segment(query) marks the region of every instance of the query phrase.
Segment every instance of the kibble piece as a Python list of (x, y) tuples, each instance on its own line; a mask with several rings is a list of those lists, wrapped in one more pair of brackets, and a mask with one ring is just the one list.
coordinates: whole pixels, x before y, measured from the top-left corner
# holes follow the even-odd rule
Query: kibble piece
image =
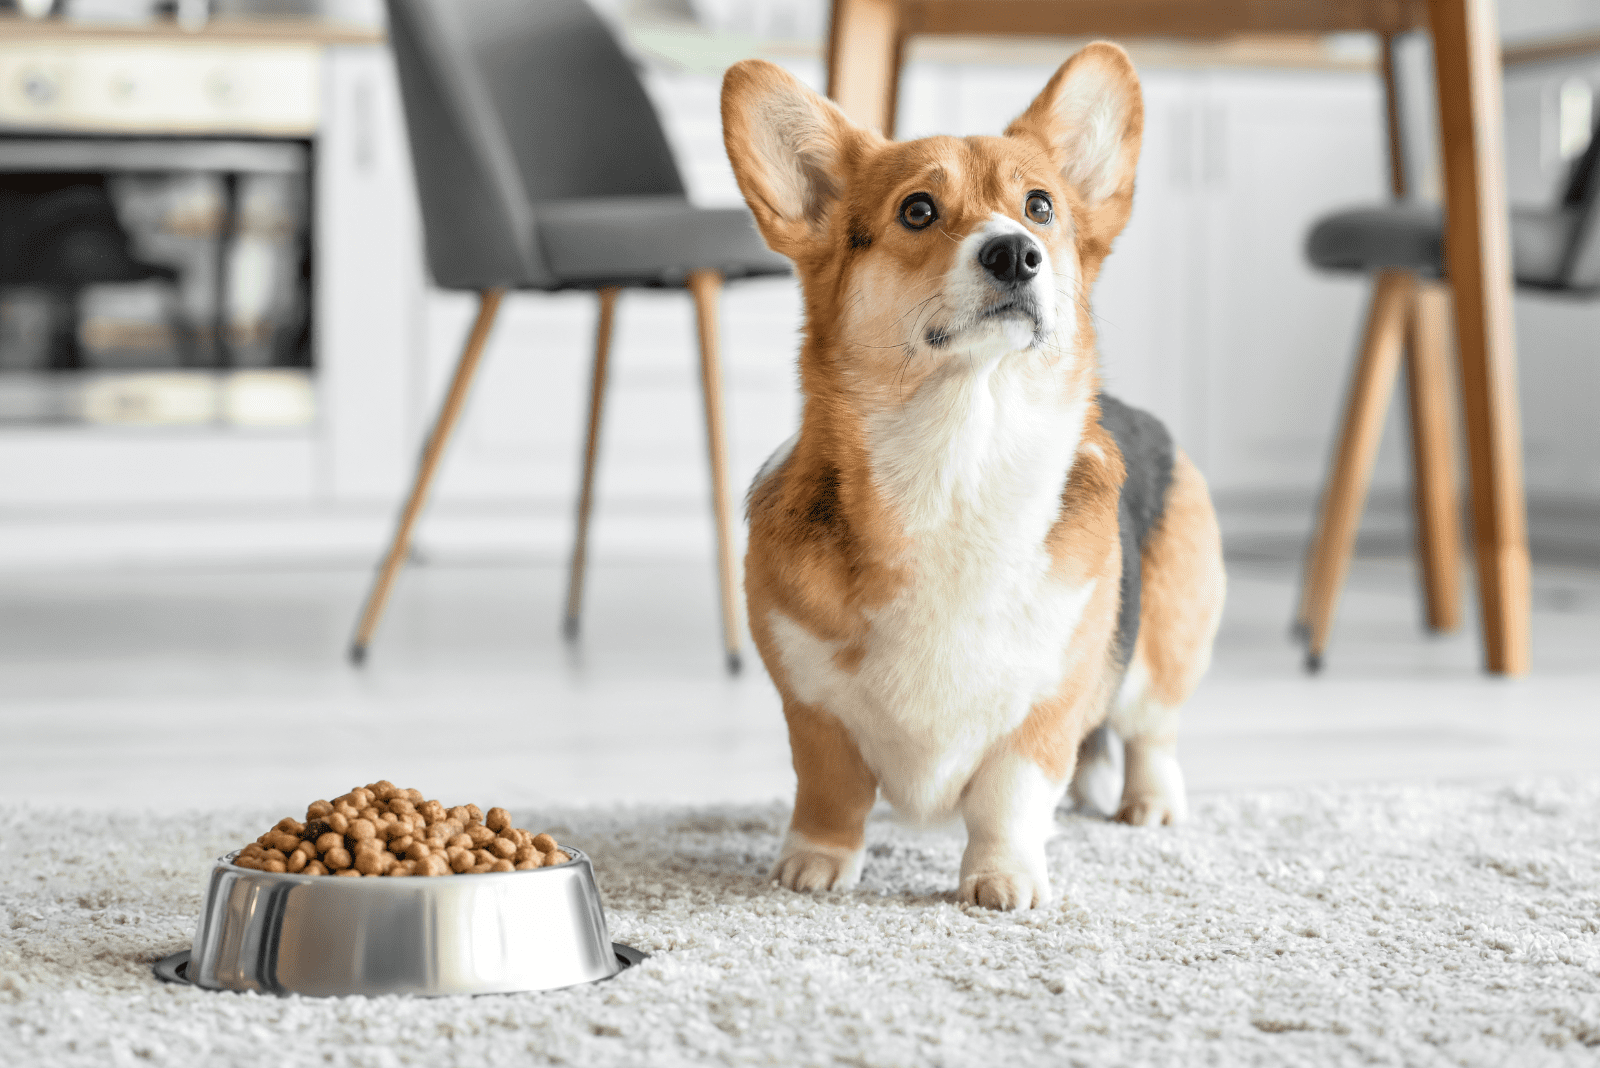
[(307, 855), (298, 849), (290, 854), (286, 862), (286, 870), (291, 873), (299, 873), (308, 865)]
[(323, 861), (330, 870), (338, 871), (351, 868), (353, 861), (351, 855), (342, 845), (327, 851), (323, 857)]
[(475, 822), (484, 822), (484, 812), (475, 804), (469, 804), (463, 806), (467, 812), (471, 820)]
[(287, 854), (283, 851), (276, 848), (268, 848), (261, 855), (262, 859), (286, 861)]
[(361, 872), (352, 867), (338, 870), (332, 874), (343, 877), (361, 877)]
[(391, 841), (389, 845), (389, 850), (399, 856), (405, 856), (409, 848), (416, 840), (409, 835), (405, 835)]
[(232, 862), (235, 866), (253, 870), (261, 870), (262, 861), (256, 857), (252, 856), (248, 856), (241, 853)]
[(512, 857), (514, 862), (520, 864), (532, 860), (537, 860), (541, 855), (538, 850), (534, 849), (531, 845), (524, 845), (519, 847)]
[(496, 861), (490, 868), (491, 871), (500, 872), (507, 872), (515, 870), (515, 866), (509, 859), (501, 858)]
[(508, 811), (502, 807), (495, 807), (490, 809), (483, 821), (486, 827), (498, 834), (504, 831), (511, 826), (511, 820)]
[(473, 851), (474, 856), (479, 863), (484, 863), (491, 864), (498, 858), (486, 848), (481, 848)]
[(368, 787), (379, 801), (387, 801), (393, 798), (398, 792), (393, 783), (387, 780), (380, 780)]
[(315, 846), (319, 853), (325, 854), (334, 849), (342, 847), (344, 843), (343, 834), (330, 830), (316, 839)]
[(498, 858), (508, 859), (515, 855), (518, 847), (515, 843), (506, 838), (501, 837), (494, 840), (487, 848)]
[(451, 868), (442, 853), (431, 853), (418, 863), (415, 874), (430, 876), (443, 876), (451, 873)]
[(475, 874), (490, 872), (493, 868), (493, 864), (489, 862), (484, 862), (476, 865), (467, 872)]
[(472, 822), (473, 818), (466, 806), (455, 806), (446, 810), (446, 817), (457, 822), (463, 827)]
[(405, 851), (405, 855), (407, 859), (420, 862), (432, 854), (433, 852), (429, 845), (421, 841), (413, 841)]
[(295, 835), (299, 835), (303, 829), (303, 825), (291, 817), (285, 817), (275, 825), (274, 830), (286, 832)]
[(473, 849), (485, 847), (495, 838), (495, 832), (482, 824), (471, 828), (465, 832), (471, 840)]
[(342, 835), (348, 831), (350, 824), (350, 819), (344, 812), (336, 811), (324, 819), (330, 830)]
[(287, 870), (285, 861), (280, 859), (272, 858), (263, 862), (261, 870), (278, 873), (282, 873)]
[(477, 844), (471, 836), (467, 833), (463, 832), (454, 836), (448, 841), (447, 845), (452, 848), (462, 848), (470, 851)]
[(573, 859), (566, 852), (559, 850), (555, 850), (545, 855), (543, 866), (553, 866), (565, 863)]
[(317, 800), (310, 804), (307, 809), (307, 821), (323, 819), (333, 811), (333, 805), (329, 802), (325, 800)]
[(476, 865), (476, 859), (468, 849), (454, 849), (449, 856), (451, 868), (457, 873), (463, 873), (468, 871)]
[(554, 838), (547, 833), (542, 833), (533, 837), (531, 844), (543, 853), (548, 853), (556, 849), (558, 844)]
[(385, 867), (380, 861), (379, 857), (389, 857), (391, 866), (393, 862), (392, 855), (369, 850), (359, 851), (354, 860), (354, 868), (363, 875), (377, 875), (382, 874)]
[(417, 810), (427, 822), (431, 823), (445, 818), (445, 810), (443, 805), (435, 799), (419, 803)]
[(370, 819), (360, 818), (351, 822), (349, 828), (346, 832), (347, 836), (358, 841), (366, 839), (372, 839), (376, 837), (377, 833), (376, 825)]
[(302, 874), (311, 875), (326, 875), (330, 873), (328, 869), (320, 860), (313, 860), (307, 864)]
[(529, 859), (516, 862), (515, 865), (516, 870), (534, 870), (541, 866), (539, 859)]

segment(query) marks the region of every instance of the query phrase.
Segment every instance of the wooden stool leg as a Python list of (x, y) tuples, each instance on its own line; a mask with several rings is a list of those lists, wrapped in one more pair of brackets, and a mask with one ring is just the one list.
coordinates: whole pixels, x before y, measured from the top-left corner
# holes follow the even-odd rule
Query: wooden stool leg
[(703, 394), (705, 407), (717, 540), (722, 617), (727, 666), (730, 673), (737, 674), (741, 668), (740, 650), (742, 645), (737, 573), (734, 558), (734, 533), (732, 509), (727, 483), (727, 468), (717, 314), (722, 277), (715, 271), (697, 271), (688, 276), (687, 284), (695, 301), (699, 332)]
[(409, 496), (404, 506), (391, 544), (368, 596), (349, 653), (351, 661), (358, 665), (364, 662), (368, 646), (381, 618), (395, 580), (407, 554), (414, 527), (426, 499), (446, 444), (458, 420), (487, 339), (506, 291), (502, 287), (481, 291), (479, 309), (438, 416), (426, 442)]
[(1412, 448), (1417, 549), (1423, 582), (1427, 626), (1436, 631), (1454, 630), (1461, 621), (1461, 548), (1460, 511), (1456, 477), (1447, 345), (1448, 289), (1441, 283), (1418, 285), (1409, 339), (1407, 369)]
[(1334, 461), (1323, 495), (1318, 520), (1305, 564), (1299, 620), (1307, 645), (1306, 664), (1309, 671), (1319, 671), (1339, 596), (1353, 552), (1355, 539), (1381, 437), (1385, 414), (1397, 375), (1406, 324), (1413, 302), (1415, 280), (1409, 273), (1384, 271), (1377, 277), (1360, 355), (1353, 375)]
[(599, 311), (586, 443), (576, 521), (576, 534), (570, 565), (568, 598), (563, 630), (568, 640), (576, 639), (579, 629), (586, 562), (588, 529), (592, 511), (594, 482), (615, 308), (620, 291), (617, 286), (599, 290)]

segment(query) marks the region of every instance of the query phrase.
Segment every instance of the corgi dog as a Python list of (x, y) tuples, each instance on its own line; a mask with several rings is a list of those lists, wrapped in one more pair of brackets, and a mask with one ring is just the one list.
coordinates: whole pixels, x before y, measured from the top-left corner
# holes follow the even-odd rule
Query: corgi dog
[(799, 364), (803, 411), (799, 432), (766, 463), (750, 489), (746, 585), (751, 632), (782, 700), (798, 782), (794, 810), (772, 877), (794, 891), (850, 888), (862, 872), (865, 821), (880, 794), (903, 816), (923, 823), (960, 817), (968, 831), (957, 891), (960, 902), (998, 909), (1032, 908), (1051, 899), (1045, 848), (1064, 791), (1107, 773), (1105, 747), (1090, 736), (1104, 724), (1125, 743), (1119, 819), (1142, 826), (1182, 820), (1187, 800), (1175, 748), (1178, 712), (1208, 666), (1225, 590), (1219, 530), (1204, 478), (1154, 418), (1101, 393), (1090, 295), (1103, 260), (1130, 215), (1142, 129), (1142, 99), (1134, 67), (1119, 46), (1096, 42), (1071, 57), (1003, 135), (893, 142), (851, 123), (839, 109), (769, 62), (745, 60), (726, 72), (721, 102), (726, 146), (738, 183), (767, 243), (797, 266), (806, 318)]

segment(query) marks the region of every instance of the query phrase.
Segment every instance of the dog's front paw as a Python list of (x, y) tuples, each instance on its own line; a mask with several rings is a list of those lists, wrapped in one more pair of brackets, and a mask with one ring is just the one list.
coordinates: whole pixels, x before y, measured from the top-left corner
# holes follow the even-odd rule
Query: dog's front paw
[(771, 878), (787, 889), (804, 892), (850, 889), (859, 882), (863, 849), (851, 849), (812, 843), (792, 831), (771, 873)]
[(1051, 899), (1051, 887), (1047, 877), (1033, 875), (1023, 871), (990, 870), (978, 872), (964, 876), (959, 887), (958, 896), (960, 903), (1004, 911), (1027, 909), (1044, 905)]

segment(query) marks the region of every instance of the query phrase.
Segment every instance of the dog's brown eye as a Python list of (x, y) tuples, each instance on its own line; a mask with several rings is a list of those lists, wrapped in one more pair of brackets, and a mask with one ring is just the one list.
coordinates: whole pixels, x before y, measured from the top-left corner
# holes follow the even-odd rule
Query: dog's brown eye
[(1050, 223), (1053, 218), (1053, 206), (1048, 196), (1039, 192), (1029, 193), (1026, 203), (1025, 210), (1029, 220), (1041, 225)]
[(931, 197), (924, 193), (910, 195), (902, 204), (899, 213), (899, 221), (909, 229), (920, 230), (930, 225), (937, 217), (937, 212)]

